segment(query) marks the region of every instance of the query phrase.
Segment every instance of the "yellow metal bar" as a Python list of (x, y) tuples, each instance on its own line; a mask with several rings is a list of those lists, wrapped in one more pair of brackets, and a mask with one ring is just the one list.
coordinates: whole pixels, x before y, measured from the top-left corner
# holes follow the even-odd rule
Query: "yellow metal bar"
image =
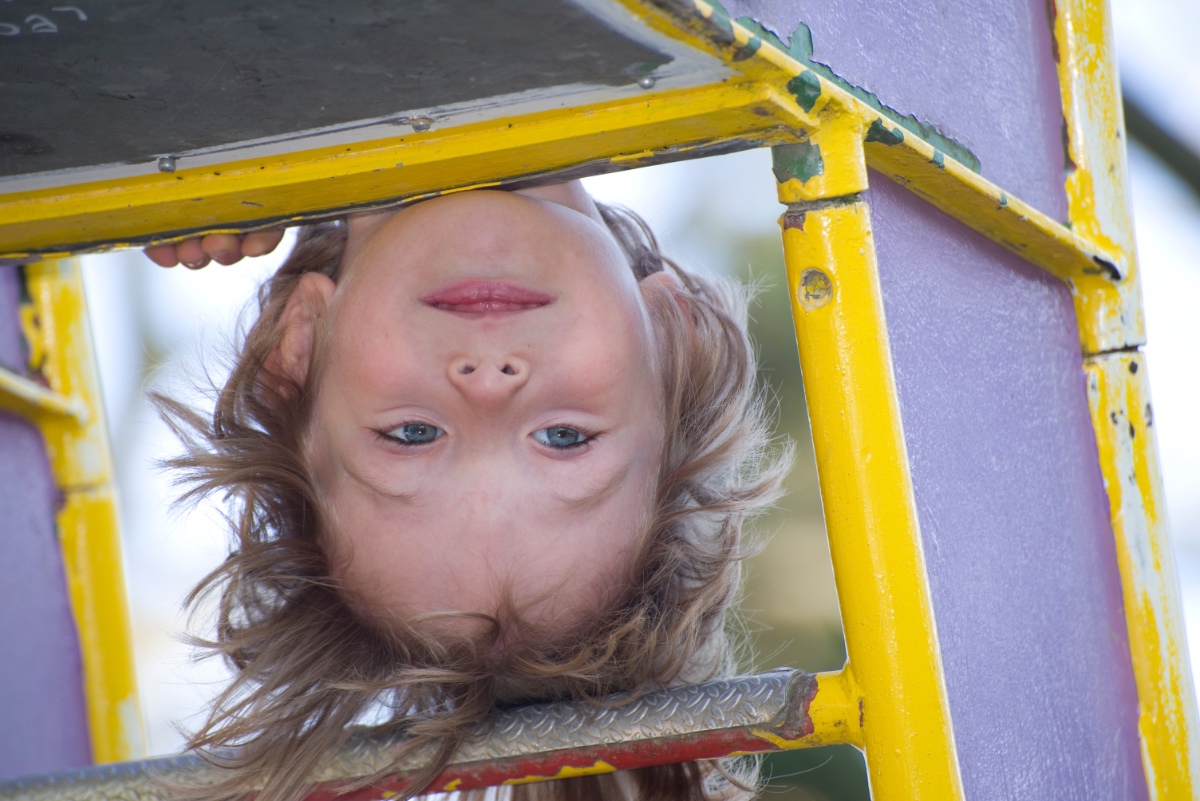
[(963, 794), (901, 420), (867, 205), (859, 201), (804, 210), (796, 206), (783, 217), (784, 253), (824, 509), (849, 657), (862, 698), (862, 736), (873, 793), (883, 799), (961, 799)]
[(1099, 286), (1093, 292), (1086, 313), (1081, 315), (1081, 330), (1090, 325), (1095, 331), (1084, 333), (1096, 342), (1086, 352), (1103, 352), (1144, 344), (1145, 334), (1125, 161), (1124, 124), (1108, 4), (1091, 0), (1059, 0), (1055, 4), (1054, 35), (1059, 56), (1058, 71), (1070, 165), (1065, 184), (1072, 229), (1109, 252), (1119, 254), (1130, 270), (1128, 279), (1101, 291)]
[[(1093, 353), (1137, 343), (1142, 329), (1140, 303), (1127, 302), (1141, 297), (1136, 282), (1125, 279), (1135, 271), (1132, 249), (1123, 246), (1124, 239), (1110, 232), (1123, 216), (1123, 158), (1118, 171), (1121, 193), (1107, 192), (1110, 224), (1066, 226), (1000, 188), (911, 132), (905, 130), (856, 97), (811, 71), (791, 56), (727, 16), (721, 8), (704, 0), (676, 0), (678, 5), (690, 5), (701, 17), (721, 22), (701, 30), (684, 18), (642, 10), (646, 24), (724, 59), (750, 79), (774, 87), (778, 104), (794, 103), (817, 120), (818, 130), (807, 128), (798, 134), (819, 146), (827, 127), (854, 127), (865, 141), (867, 165), (901, 184), (946, 213), (1042, 269), (1066, 281), (1072, 289), (1084, 353)], [(831, 197), (826, 177), (811, 170), (807, 181), (791, 182), (790, 194), (797, 199)], [(1095, 180), (1076, 170), (1074, 191), (1069, 183), (1068, 194), (1080, 197), (1086, 188), (1089, 209), (1099, 203)], [(821, 150), (809, 155), (809, 162), (845, 168), (837, 163), (839, 152)], [(1088, 103), (1090, 86), (1074, 91)], [(624, 0), (631, 10), (642, 6), (637, 0)], [(1059, 3), (1060, 21), (1070, 16)], [(1089, 0), (1074, 0), (1078, 5), (1091, 7)], [(1080, 49), (1092, 44), (1077, 37)], [(1115, 163), (1106, 150), (1104, 164)]]
[(86, 421), (87, 415), (86, 406), (80, 402), (52, 391), (31, 380), (0, 368), (0, 408), (32, 418), (44, 416), (66, 417), (81, 423)]
[(1134, 672), (1139, 694), (1139, 729), (1144, 767), (1152, 799), (1196, 798), (1200, 773), (1200, 730), (1158, 462), (1145, 359), (1135, 348), (1145, 342), (1139, 271), (1137, 266), (1125, 162), (1124, 125), (1108, 4), (1082, 0), (1058, 0), (1054, 28), (1059, 60), (1059, 75), (1071, 168), (1065, 181), (1072, 229), (1124, 257), (1130, 273), (1121, 283), (1096, 287), (1078, 312), (1081, 335), (1095, 355), (1086, 361), (1091, 412), (1114, 530)]
[(1144, 355), (1128, 351), (1093, 356), (1085, 362), (1091, 411), (1114, 530), (1134, 672), (1139, 694), (1139, 727), (1144, 765), (1153, 800), (1196, 798), (1197, 753), (1196, 702), (1182, 620), (1175, 565), (1170, 543)]
[(70, 597), (80, 639), (93, 757), (96, 762), (121, 761), (143, 756), (143, 737), (134, 672), (131, 631), (126, 603), (108, 437), (95, 367), (82, 281), (77, 260), (67, 259), (25, 266), (27, 283), (39, 324), (40, 345), (45, 357), (41, 368), (55, 396), (68, 399), (69, 405), (82, 407), (82, 414), (39, 414), (33, 416), (44, 437), (56, 481), (65, 498), (58, 522)]
[(734, 81), (572, 109), (569, 113), (558, 109), (377, 140), (241, 161), (223, 165), (0, 196), (0, 253), (46, 252), (94, 243), (125, 244), (176, 239), (194, 233), (246, 229), (452, 190), (484, 186), (592, 163), (595, 171), (636, 166), (664, 152), (686, 154), (691, 147), (745, 140), (748, 146), (793, 140), (806, 121), (793, 105), (779, 106), (770, 87), (746, 81)]

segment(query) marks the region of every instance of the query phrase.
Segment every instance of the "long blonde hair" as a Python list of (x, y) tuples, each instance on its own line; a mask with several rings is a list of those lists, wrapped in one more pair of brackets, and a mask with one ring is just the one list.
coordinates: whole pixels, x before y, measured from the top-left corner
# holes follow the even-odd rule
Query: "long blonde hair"
[[(774, 501), (790, 460), (790, 448), (771, 446), (765, 411), (756, 389), (754, 356), (746, 332), (746, 294), (733, 283), (701, 279), (665, 259), (646, 224), (627, 210), (601, 206), (601, 214), (639, 279), (666, 269), (676, 274), (676, 285), (647, 287), (647, 303), (661, 347), (666, 438), (649, 527), (629, 571), (630, 588), (582, 629), (554, 641), (540, 638), (514, 615), (496, 620), (483, 637), (452, 639), (375, 625), (334, 581), (322, 539), (322, 511), (302, 445), (320, 369), (310, 369), (303, 387), (269, 370), (269, 357), (280, 341), (282, 311), (304, 272), (318, 271), (338, 281), (348, 230), (343, 222), (305, 226), (285, 264), (258, 291), (258, 317), (246, 333), (227, 383), (218, 392), (211, 419), (165, 396), (155, 401), (186, 447), (184, 454), (169, 461), (189, 501), (217, 492), (229, 500), (235, 543), (229, 556), (188, 595), (189, 607), (210, 594), (218, 598), (216, 636), (194, 642), (226, 659), (235, 673), (188, 745), (227, 768), (225, 781), (190, 793), (207, 801), (229, 801), (256, 790), (260, 801), (297, 801), (328, 754), (343, 743), (351, 725), (380, 710), (409, 736), (407, 748), (436, 747), (436, 755), (409, 786), (418, 793), (445, 767), (464, 738), (477, 731), (497, 705), (535, 700), (596, 699), (617, 691), (640, 691), (727, 674), (733, 667), (725, 614), (738, 595), (744, 519)], [(627, 796), (630, 785), (642, 800), (696, 801), (739, 794), (746, 781), (722, 782), (723, 768), (690, 764), (634, 770), (625, 777), (595, 776), (513, 788), (515, 798), (593, 801)], [(506, 648), (493, 648), (503, 629)]]

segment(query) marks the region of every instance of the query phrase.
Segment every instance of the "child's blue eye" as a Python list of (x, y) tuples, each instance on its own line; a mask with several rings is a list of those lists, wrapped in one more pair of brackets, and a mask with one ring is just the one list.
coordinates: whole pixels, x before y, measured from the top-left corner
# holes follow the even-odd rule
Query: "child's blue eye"
[(532, 435), (538, 442), (548, 447), (558, 449), (568, 449), (581, 446), (590, 441), (592, 437), (576, 429), (566, 426), (554, 426), (534, 431)]
[(405, 445), (418, 445), (431, 443), (446, 433), (438, 427), (427, 423), (408, 423), (385, 433), (387, 437)]

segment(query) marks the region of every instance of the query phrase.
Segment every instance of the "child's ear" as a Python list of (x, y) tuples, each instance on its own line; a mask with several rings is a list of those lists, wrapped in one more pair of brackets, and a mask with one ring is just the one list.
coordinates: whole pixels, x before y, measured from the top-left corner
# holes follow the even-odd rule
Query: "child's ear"
[(265, 365), (267, 374), (284, 377), (297, 386), (303, 386), (309, 370), (318, 326), (328, 312), (336, 287), (335, 283), (326, 275), (314, 271), (303, 274), (288, 300), (278, 323), (283, 332), (279, 342), (268, 357)]
[(676, 275), (671, 271), (664, 269), (647, 276), (640, 281), (643, 293), (664, 290), (669, 293), (684, 315), (687, 320), (691, 320), (691, 307), (687, 291)]

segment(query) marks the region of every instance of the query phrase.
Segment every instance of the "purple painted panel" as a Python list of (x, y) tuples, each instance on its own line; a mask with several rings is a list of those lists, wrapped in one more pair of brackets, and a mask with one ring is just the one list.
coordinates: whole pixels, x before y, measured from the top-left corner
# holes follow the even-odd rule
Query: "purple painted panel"
[(0, 561), (0, 722), (0, 777), (86, 765), (91, 761), (78, 639), (67, 596), (63, 567), (54, 522), (57, 494), (40, 434), (28, 421), (0, 411)]
[(1112, 532), (1091, 424), (1072, 300), (1066, 287), (874, 172), (869, 197), (905, 432), (966, 795), (972, 801), (1024, 798), (1090, 801), (1147, 798), (1137, 730), (1137, 703)]
[(961, 142), (981, 160), (983, 176), (1056, 219), (1066, 220), (1061, 102), (1045, 0), (737, 0), (726, 0), (724, 6), (733, 17), (751, 16), (788, 42), (799, 21), (811, 28), (814, 60), (831, 68), (839, 77), (875, 95), (887, 106), (931, 124), (943, 134)]
[(15, 312), (18, 306), (20, 289), (18, 267), (0, 264), (0, 367), (25, 375), (27, 359), (18, 317)]

